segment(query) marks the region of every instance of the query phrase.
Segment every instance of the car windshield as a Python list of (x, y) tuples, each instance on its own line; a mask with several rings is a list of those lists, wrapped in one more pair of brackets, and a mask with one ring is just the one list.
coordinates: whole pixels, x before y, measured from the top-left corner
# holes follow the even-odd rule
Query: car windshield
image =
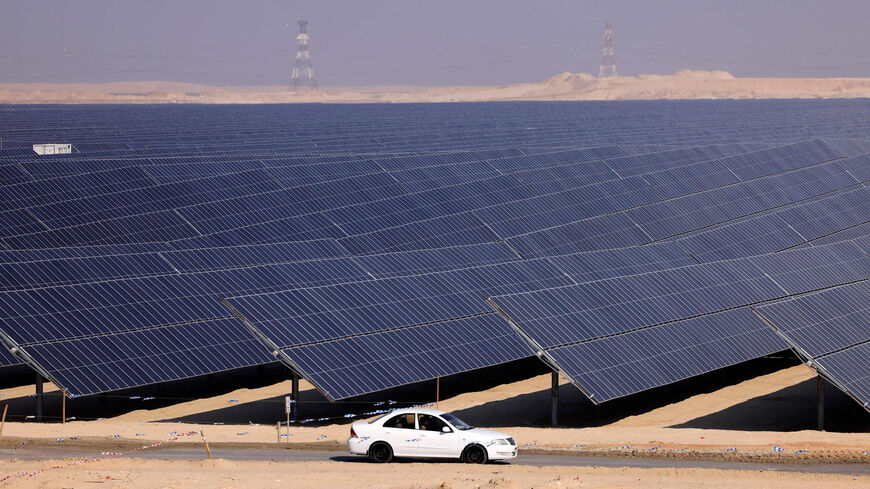
[(441, 416), (450, 423), (457, 429), (463, 431), (472, 429), (473, 427), (467, 424), (463, 421), (449, 413), (445, 413)]

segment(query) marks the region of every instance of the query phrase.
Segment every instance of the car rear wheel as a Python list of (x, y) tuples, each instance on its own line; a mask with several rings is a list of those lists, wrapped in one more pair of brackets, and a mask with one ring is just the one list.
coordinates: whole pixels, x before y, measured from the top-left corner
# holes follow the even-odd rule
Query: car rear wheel
[(482, 446), (474, 445), (469, 447), (465, 450), (464, 459), (465, 463), (476, 464), (485, 464), (487, 461), (487, 456), (486, 452)]
[(387, 463), (391, 461), (393, 457), (393, 452), (391, 448), (387, 443), (381, 442), (375, 442), (369, 449), (368, 455), (371, 460), (376, 463)]

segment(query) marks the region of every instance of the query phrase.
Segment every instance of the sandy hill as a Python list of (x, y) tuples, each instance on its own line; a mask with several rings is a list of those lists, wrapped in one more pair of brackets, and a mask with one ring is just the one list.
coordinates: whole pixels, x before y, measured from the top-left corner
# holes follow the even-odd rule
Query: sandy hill
[(93, 84), (0, 84), (0, 103), (305, 103), (454, 102), (526, 100), (642, 100), (665, 99), (761, 99), (784, 98), (870, 98), (870, 78), (737, 78), (724, 71), (680, 70), (671, 75), (650, 75), (624, 76), (600, 79), (586, 73), (562, 73), (537, 83), (489, 86), (417, 87), (402, 86), (388, 87), (342, 87), (293, 93), (280, 86), (240, 87), (220, 87), (164, 81)]

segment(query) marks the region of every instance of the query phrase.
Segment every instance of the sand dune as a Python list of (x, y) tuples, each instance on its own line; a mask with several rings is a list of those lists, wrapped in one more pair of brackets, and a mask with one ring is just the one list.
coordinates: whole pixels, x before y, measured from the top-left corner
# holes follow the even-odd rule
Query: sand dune
[(489, 86), (417, 87), (345, 87), (293, 93), (280, 86), (238, 87), (221, 87), (164, 81), (96, 84), (0, 84), (0, 103), (30, 104), (35, 103), (298, 103), (457, 102), (529, 100), (641, 100), (666, 99), (750, 99), (781, 98), (870, 98), (870, 78), (737, 78), (724, 71), (703, 71), (681, 70), (671, 75), (639, 75), (600, 79), (586, 73), (562, 73), (537, 83)]

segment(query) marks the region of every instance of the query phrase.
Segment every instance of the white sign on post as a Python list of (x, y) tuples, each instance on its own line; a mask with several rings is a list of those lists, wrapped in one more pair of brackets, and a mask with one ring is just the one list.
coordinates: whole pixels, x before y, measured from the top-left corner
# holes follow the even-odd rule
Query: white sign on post
[(290, 396), (285, 396), (285, 413), (290, 415), (291, 411), (292, 401)]

